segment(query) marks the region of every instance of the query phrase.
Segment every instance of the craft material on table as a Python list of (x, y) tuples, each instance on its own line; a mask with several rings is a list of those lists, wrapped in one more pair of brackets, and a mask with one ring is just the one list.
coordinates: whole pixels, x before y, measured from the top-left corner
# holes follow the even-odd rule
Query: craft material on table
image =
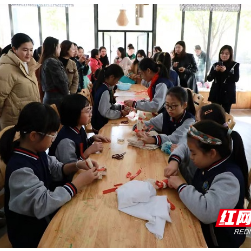
[(112, 158), (120, 160), (124, 158), (124, 155), (127, 153), (125, 152), (121, 154), (116, 154), (112, 155)]
[(155, 235), (158, 239), (162, 239), (163, 237), (166, 221), (171, 223), (171, 219), (169, 214), (170, 210), (170, 205), (167, 201), (167, 196), (156, 196), (156, 191), (152, 185), (148, 182), (144, 181), (139, 181), (135, 180), (127, 183), (121, 186), (116, 190), (118, 202), (118, 210), (138, 218), (143, 219), (148, 221), (145, 225), (149, 231)]

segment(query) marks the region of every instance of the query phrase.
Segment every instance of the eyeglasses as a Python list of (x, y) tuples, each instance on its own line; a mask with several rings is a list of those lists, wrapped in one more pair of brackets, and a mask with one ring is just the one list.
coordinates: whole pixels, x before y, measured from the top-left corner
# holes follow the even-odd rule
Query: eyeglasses
[(175, 110), (177, 106), (178, 107), (180, 104), (178, 105), (171, 105), (171, 106), (167, 104), (165, 104), (164, 107), (168, 110)]
[(50, 137), (51, 139), (52, 137), (52, 142), (54, 142), (58, 134), (56, 131), (55, 135), (46, 134), (41, 132), (36, 132), (39, 134)]

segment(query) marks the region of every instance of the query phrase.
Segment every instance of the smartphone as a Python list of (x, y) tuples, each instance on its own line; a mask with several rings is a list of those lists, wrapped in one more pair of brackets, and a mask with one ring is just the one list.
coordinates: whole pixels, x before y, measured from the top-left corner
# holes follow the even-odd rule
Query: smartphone
[(223, 62), (221, 61), (219, 61), (218, 64), (219, 66), (223, 66)]
[(85, 58), (88, 59), (89, 59), (89, 55), (85, 54)]

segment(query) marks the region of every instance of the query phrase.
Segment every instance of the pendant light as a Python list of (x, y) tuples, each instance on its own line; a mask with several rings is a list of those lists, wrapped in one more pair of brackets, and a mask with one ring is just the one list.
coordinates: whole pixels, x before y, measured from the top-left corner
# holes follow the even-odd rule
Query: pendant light
[(124, 9), (120, 9), (120, 12), (116, 21), (119, 26), (126, 26), (129, 22), (129, 21), (126, 14), (126, 10)]

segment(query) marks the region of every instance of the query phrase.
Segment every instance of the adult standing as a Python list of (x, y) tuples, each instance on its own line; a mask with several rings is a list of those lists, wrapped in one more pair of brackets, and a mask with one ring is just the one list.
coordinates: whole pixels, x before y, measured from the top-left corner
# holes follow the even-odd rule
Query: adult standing
[(103, 69), (108, 66), (109, 66), (109, 60), (107, 56), (107, 54), (106, 47), (102, 46), (99, 48), (100, 56), (100, 61), (101, 61), (103, 65), (102, 64), (102, 69)]
[(19, 115), (24, 106), (31, 102), (40, 102), (40, 97), (38, 87), (37, 79), (35, 74), (35, 70), (41, 66), (32, 58), (33, 52), (33, 40), (27, 35), (23, 33), (17, 33), (12, 37), (11, 42), (12, 49), (11, 49), (5, 54), (1, 56), (0, 61), (0, 122), (1, 130), (8, 126), (17, 124), (18, 119)]
[(144, 50), (138, 50), (136, 54), (136, 58), (132, 64), (131, 68), (132, 69), (128, 70), (129, 74), (129, 78), (133, 80), (138, 84), (141, 84), (142, 79), (139, 73), (139, 62), (143, 59), (147, 57)]
[(65, 96), (69, 94), (69, 81), (66, 72), (62, 63), (58, 58), (60, 54), (61, 49), (60, 47), (59, 40), (55, 38), (51, 37), (47, 37), (44, 41), (43, 46), (43, 50), (42, 55), (40, 61), (42, 65), (41, 72), (41, 82), (42, 88), (45, 93), (43, 100), (43, 103), (48, 104), (56, 104), (58, 108), (61, 102), (61, 101)]
[(174, 70), (178, 73), (180, 80), (180, 85), (183, 87), (192, 89), (195, 93), (198, 93), (198, 91), (196, 79), (195, 74), (197, 71), (197, 66), (193, 54), (187, 53), (186, 52), (186, 46), (184, 41), (179, 41), (175, 44), (174, 51), (174, 57), (172, 61), (173, 69)]
[(236, 83), (239, 79), (239, 63), (233, 61), (233, 51), (232, 47), (228, 45), (224, 45), (220, 50), (219, 55), (219, 62), (214, 63), (207, 78), (208, 81), (213, 81), (212, 87), (211, 87), (208, 100), (212, 102), (220, 104), (224, 108), (227, 113), (230, 113), (231, 105), (236, 103)]
[(195, 48), (196, 62), (198, 70), (196, 73), (196, 78), (197, 82), (201, 82), (202, 84), (204, 83), (205, 71), (206, 58), (206, 54), (205, 52), (201, 50), (201, 46), (200, 45), (196, 45)]
[(126, 56), (127, 57), (132, 61), (134, 61), (136, 57), (136, 55), (134, 53), (135, 48), (134, 47), (132, 44), (128, 44)]
[[(89, 65), (91, 69), (91, 73), (92, 74), (88, 75), (89, 79), (93, 82), (94, 76), (97, 69), (102, 69), (102, 65), (103, 65), (101, 61), (100, 60), (100, 54), (98, 49), (93, 49), (91, 52), (91, 56)], [(93, 80), (92, 78), (93, 75)]]
[(122, 47), (118, 47), (117, 52), (117, 56), (114, 61), (115, 64), (117, 64), (123, 69), (124, 75), (119, 81), (124, 83), (128, 83), (133, 84), (135, 83), (135, 81), (129, 78), (128, 75), (129, 72), (127, 72), (131, 69), (132, 63), (132, 62), (129, 57), (126, 56), (126, 53), (124, 48)]
[(63, 64), (67, 74), (69, 82), (69, 86), (68, 87), (71, 94), (75, 94), (77, 91), (79, 83), (79, 77), (76, 62), (71, 59), (72, 58), (74, 58), (75, 61), (75, 55), (77, 54), (75, 46), (72, 42), (68, 40), (64, 40), (61, 44), (61, 50), (59, 59)]

